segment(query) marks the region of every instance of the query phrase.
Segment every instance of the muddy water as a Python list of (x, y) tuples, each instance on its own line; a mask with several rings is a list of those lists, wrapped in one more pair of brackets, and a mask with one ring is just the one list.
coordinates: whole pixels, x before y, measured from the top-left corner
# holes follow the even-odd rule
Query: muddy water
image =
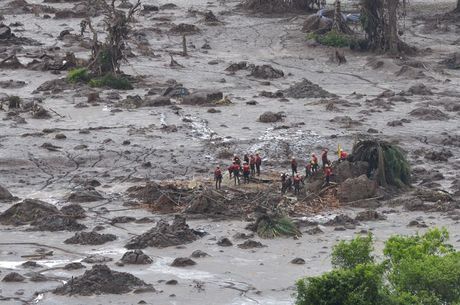
[[(208, 113), (207, 108), (182, 105), (179, 111), (166, 107), (113, 111), (117, 107), (106, 98), (108, 90), (100, 91), (102, 100), (97, 107), (74, 108), (77, 103), (86, 101), (86, 90), (70, 90), (50, 95), (32, 93), (42, 82), (66, 76), (24, 70), (0, 71), (0, 80), (23, 80), (28, 84), (22, 89), (0, 89), (0, 93), (43, 98), (43, 106), (55, 111), (51, 120), (37, 120), (24, 113), (27, 124), (17, 124), (9, 120), (0, 120), (0, 182), (19, 198), (39, 198), (60, 207), (67, 204), (66, 195), (86, 179), (98, 179), (103, 185), (97, 188), (107, 200), (83, 204), (90, 217), (82, 222), (91, 229), (99, 224), (105, 227), (103, 233), (117, 234), (118, 240), (99, 246), (66, 245), (62, 242), (74, 234), (69, 232), (28, 232), (23, 228), (0, 226), (0, 277), (13, 270), (25, 275), (28, 271), (19, 265), (28, 259), (20, 256), (32, 254), (40, 247), (53, 252), (53, 256), (38, 261), (44, 274), (57, 279), (47, 282), (2, 283), (0, 296), (11, 297), (0, 304), (137, 304), (141, 299), (150, 304), (293, 304), (294, 282), (302, 276), (316, 275), (330, 269), (330, 250), (338, 240), (350, 238), (364, 229), (376, 235), (378, 253), (385, 238), (393, 234), (412, 234), (421, 229), (406, 227), (409, 221), (421, 217), (428, 226), (446, 226), (452, 233), (452, 241), (456, 247), (460, 247), (459, 223), (441, 213), (408, 212), (397, 210), (384, 221), (365, 223), (353, 230), (335, 231), (333, 227), (321, 227), (325, 233), (315, 236), (305, 235), (299, 239), (260, 240), (266, 247), (254, 250), (242, 250), (235, 246), (242, 241), (233, 240), (234, 247), (223, 248), (216, 245), (217, 238), (245, 231), (244, 221), (189, 221), (191, 227), (204, 229), (209, 235), (183, 248), (144, 249), (155, 260), (151, 266), (119, 266), (114, 264), (125, 252), (124, 245), (128, 239), (151, 228), (152, 224), (109, 224), (110, 219), (117, 216), (151, 217), (156, 220), (162, 217), (142, 210), (129, 210), (123, 193), (130, 186), (151, 179), (209, 179), (212, 168), (219, 163), (225, 165), (229, 162), (218, 158), (216, 153), (225, 148), (232, 152), (260, 151), (272, 170), (286, 170), (279, 165), (293, 154), (303, 161), (311, 152), (326, 147), (335, 148), (339, 143), (348, 151), (356, 138), (371, 128), (377, 129), (381, 138), (398, 141), (407, 152), (414, 166), (440, 171), (446, 178), (438, 182), (444, 190), (455, 191), (450, 182), (459, 178), (460, 160), (458, 148), (445, 146), (454, 153), (447, 163), (427, 161), (416, 156), (417, 150), (441, 149), (438, 140), (443, 132), (460, 135), (459, 112), (448, 112), (449, 121), (422, 121), (408, 114), (422, 102), (445, 111), (437, 102), (442, 100), (459, 101), (460, 71), (438, 69), (437, 63), (459, 47), (453, 43), (458, 37), (455, 31), (426, 33), (421, 22), (411, 20), (413, 16), (427, 13), (432, 5), (429, 1), (412, 1), (414, 7), (407, 21), (404, 39), (419, 48), (433, 50), (413, 58), (424, 64), (424, 77), (396, 76), (402, 65), (401, 60), (344, 50), (348, 63), (339, 67), (329, 62), (330, 49), (307, 43), (300, 29), (305, 16), (286, 16), (282, 18), (260, 18), (232, 11), (237, 2), (194, 1), (175, 1), (179, 9), (161, 11), (155, 15), (139, 16), (134, 28), (146, 32), (148, 40), (157, 57), (138, 55), (122, 67), (126, 73), (143, 78), (145, 85), (128, 92), (120, 92), (122, 97), (137, 94), (143, 96), (158, 84), (172, 78), (192, 90), (204, 89), (221, 90), (234, 104), (217, 108), (221, 113)], [(82, 274), (83, 270), (67, 271), (61, 269), (66, 263), (79, 261), (92, 253), (113, 258), (107, 265), (116, 270), (129, 272), (154, 285), (158, 292), (117, 296), (69, 297), (56, 296), (49, 292), (67, 279)], [(13, 29), (19, 35), (38, 40), (45, 45), (38, 47), (26, 46), (16, 55), (24, 63), (31, 61), (30, 53), (56, 46), (86, 58), (90, 52), (76, 44), (55, 39), (63, 29), (79, 30), (79, 19), (54, 20), (28, 14), (5, 16), (5, 23), (22, 22), (25, 26)], [(304, 77), (346, 100), (361, 105), (348, 107), (338, 105), (339, 111), (325, 111), (325, 105), (312, 98), (279, 100), (259, 96), (260, 91), (283, 90)], [(399, 92), (421, 82), (433, 89), (434, 96), (409, 96), (410, 103), (396, 102), (388, 111), (369, 106), (367, 101), (387, 89)], [(169, 68), (169, 51), (181, 51), (182, 37), (168, 34), (171, 25), (158, 24), (152, 17), (169, 17), (174, 24), (183, 22), (196, 24), (202, 30), (200, 34), (187, 36), (190, 57), (173, 56), (184, 68)], [(224, 71), (228, 64), (243, 60), (256, 64), (269, 64), (284, 71), (286, 77), (269, 81), (269, 85), (248, 75), (249, 71), (239, 71), (232, 75)], [(224, 24), (208, 27), (186, 12), (190, 9), (211, 9)], [(183, 268), (169, 267), (174, 258), (188, 256), (197, 248), (211, 255), (197, 260), (197, 266)], [(256, 120), (264, 111), (285, 112), (285, 121), (275, 124), (262, 124)], [(362, 124), (346, 128), (330, 120), (345, 114)], [(330, 215), (305, 215), (321, 222), (338, 213), (356, 214), (357, 210), (345, 208)], [(408, 117), (412, 122), (396, 127), (387, 127), (387, 122)], [(56, 153), (41, 147), (44, 142), (61, 147)], [(176, 125), (179, 131), (170, 133), (160, 129), (165, 125)], [(306, 265), (294, 265), (289, 262), (296, 257), (305, 258)], [(383, 67), (375, 70), (367, 63), (381, 60)], [(454, 1), (436, 2), (440, 8), (452, 6)], [(164, 280), (178, 280), (177, 286), (164, 285)], [(162, 29), (161, 35), (145, 30), (152, 27)], [(49, 4), (58, 8), (70, 8), (73, 4)], [(212, 46), (206, 53), (200, 48), (206, 41)], [(65, 140), (54, 139), (57, 132), (67, 135)], [(56, 132), (32, 135), (54, 127)], [(6, 210), (11, 204), (2, 202), (0, 210)], [(257, 106), (246, 105), (249, 100), (258, 101)], [(279, 125), (294, 126), (288, 129), (274, 128)], [(207, 63), (213, 60), (219, 60), (215, 66)], [(127, 139), (131, 145), (121, 145)], [(77, 148), (84, 143), (88, 148)], [(152, 167), (143, 166), (151, 161)], [(104, 206), (109, 212), (100, 211)]]

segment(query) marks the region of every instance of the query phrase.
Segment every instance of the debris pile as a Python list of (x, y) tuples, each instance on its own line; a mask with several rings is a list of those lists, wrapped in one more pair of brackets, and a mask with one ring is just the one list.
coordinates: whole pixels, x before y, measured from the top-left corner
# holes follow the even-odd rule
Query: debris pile
[(297, 99), (306, 98), (329, 98), (336, 97), (336, 95), (329, 92), (325, 90), (318, 85), (313, 83), (306, 79), (303, 80), (294, 84), (288, 88), (282, 91), (284, 96)]
[(93, 232), (81, 232), (77, 233), (72, 237), (65, 240), (64, 243), (69, 244), (91, 245), (100, 245), (105, 243), (108, 242), (116, 240), (117, 238), (115, 235), (111, 234), (101, 234), (91, 231)]

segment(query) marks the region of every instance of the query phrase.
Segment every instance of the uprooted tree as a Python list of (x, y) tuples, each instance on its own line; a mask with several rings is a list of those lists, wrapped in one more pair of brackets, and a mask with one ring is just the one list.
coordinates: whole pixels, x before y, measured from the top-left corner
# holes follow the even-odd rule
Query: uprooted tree
[(90, 30), (93, 35), (92, 40), (92, 51), (91, 60), (88, 67), (92, 72), (98, 75), (104, 75), (108, 73), (119, 74), (120, 70), (121, 61), (125, 58), (123, 52), (129, 32), (129, 23), (133, 21), (133, 16), (140, 8), (140, 0), (138, 0), (136, 4), (131, 7), (127, 13), (121, 10), (116, 9), (116, 4), (117, 0), (110, 0), (110, 4), (105, 0), (96, 0), (103, 10), (104, 18), (105, 31), (107, 35), (104, 42), (99, 41), (97, 32), (94, 28), (90, 19), (86, 19), (86, 22)]

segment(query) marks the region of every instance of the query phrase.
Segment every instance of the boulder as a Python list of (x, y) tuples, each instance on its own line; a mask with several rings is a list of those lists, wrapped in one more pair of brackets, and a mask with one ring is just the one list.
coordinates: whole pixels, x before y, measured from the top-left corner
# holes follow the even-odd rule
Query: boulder
[(357, 216), (356, 215), (355, 220), (360, 221), (366, 221), (381, 220), (385, 220), (387, 217), (381, 214), (374, 210), (368, 210), (360, 212), (359, 212)]
[(304, 265), (306, 263), (304, 259), (300, 258), (295, 258), (292, 260), (291, 261), (292, 264), (300, 265)]
[(64, 241), (65, 244), (70, 244), (91, 245), (100, 245), (105, 243), (108, 242), (116, 240), (117, 238), (115, 235), (111, 234), (100, 234), (96, 232), (79, 232), (81, 233), (76, 233), (73, 237), (69, 238)]
[(6, 188), (1, 185), (0, 186), (0, 201), (9, 201), (14, 199), (14, 197)]
[(218, 240), (217, 245), (224, 247), (229, 247), (233, 245), (233, 244), (228, 238), (224, 237), (223, 237)]
[(99, 201), (104, 199), (104, 198), (100, 193), (95, 190), (78, 190), (68, 195), (67, 200), (71, 202), (77, 203), (81, 203)]
[(255, 66), (252, 70), (250, 76), (252, 76), (256, 78), (267, 79), (271, 79), (284, 77), (284, 73), (282, 70), (276, 69), (269, 65), (261, 65), (259, 66)]
[(192, 258), (200, 258), (205, 257), (210, 255), (208, 254), (207, 253), (200, 250), (195, 250), (191, 255)]
[(338, 163), (334, 169), (334, 172), (337, 183), (341, 183), (350, 178), (355, 178), (365, 174), (367, 174), (368, 168), (368, 163), (364, 161), (351, 162), (347, 161), (343, 161), (343, 162)]
[(377, 186), (375, 182), (368, 179), (366, 175), (362, 175), (356, 178), (350, 178), (341, 183), (338, 189), (337, 194), (340, 202), (351, 202), (363, 199), (371, 198), (376, 195)]
[(276, 113), (269, 111), (267, 111), (260, 115), (258, 121), (264, 123), (273, 123), (278, 122), (283, 120), (283, 114), (280, 112)]
[(142, 250), (136, 249), (138, 250), (130, 251), (126, 252), (121, 259), (121, 262), (125, 264), (150, 264), (154, 261), (148, 255), (144, 254)]
[(4, 282), (23, 282), (25, 279), (25, 277), (20, 274), (16, 272), (10, 272), (12, 273), (8, 273), (2, 280)]
[(54, 206), (48, 203), (39, 200), (33, 199), (25, 199), (25, 200), (12, 206), (0, 215), (0, 223), (6, 225), (13, 225), (17, 226), (31, 223), (38, 220), (50, 215), (59, 214), (59, 210)]
[(183, 267), (196, 265), (196, 262), (189, 258), (184, 257), (180, 257), (175, 259), (174, 260), (171, 265), (171, 266), (176, 267)]

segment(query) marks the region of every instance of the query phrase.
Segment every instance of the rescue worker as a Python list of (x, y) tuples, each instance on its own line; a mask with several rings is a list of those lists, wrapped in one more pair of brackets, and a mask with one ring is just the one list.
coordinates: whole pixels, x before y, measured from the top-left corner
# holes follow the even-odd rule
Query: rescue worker
[(309, 161), (306, 165), (306, 177), (312, 177), (312, 165)]
[(324, 185), (329, 186), (330, 182), (330, 178), (332, 174), (332, 169), (330, 165), (328, 164), (326, 164), (324, 170), (325, 182), (327, 183)]
[(262, 161), (261, 157), (260, 157), (259, 153), (256, 153), (255, 162), (256, 162), (255, 164), (256, 166), (257, 176), (260, 176), (260, 169)]
[(235, 154), (233, 158), (233, 162), (235, 162), (240, 168), (241, 166), (241, 159)]
[(301, 182), (303, 185), (302, 178), (299, 174), (296, 174), (293, 178), (294, 190), (294, 194), (296, 195), (300, 194)]
[(220, 189), (221, 188), (222, 178), (223, 178), (221, 168), (220, 170), (220, 166), (217, 166), (214, 172), (214, 178), (216, 185), (216, 189)]
[(249, 164), (250, 158), (249, 160), (249, 155), (247, 154), (245, 154), (243, 158), (243, 160), (244, 162)]
[(345, 161), (348, 157), (348, 153), (347, 153), (341, 149), (340, 148), (339, 154), (340, 158), (339, 156), (339, 162)]
[(312, 173), (314, 173), (318, 172), (318, 167), (319, 167), (318, 163), (318, 159), (316, 155), (314, 154), (316, 153), (312, 153), (311, 155), (311, 159), (310, 164), (311, 162)]
[(233, 168), (233, 173), (234, 181), (235, 185), (240, 185), (240, 167), (236, 161), (233, 165), (232, 170)]
[(323, 150), (321, 155), (322, 163), (322, 167), (324, 170), (325, 166), (325, 165), (329, 164), (328, 155), (328, 149), (326, 148), (324, 149)]
[(281, 193), (284, 194), (288, 191), (292, 189), (292, 180), (288, 174), (284, 174), (284, 183), (282, 185)]
[(289, 174), (283, 173), (281, 175), (281, 194), (284, 194), (286, 190), (285, 187), (286, 182), (288, 175)]
[(250, 165), (251, 176), (255, 176), (256, 159), (254, 156), (254, 155), (251, 154), (250, 157), (249, 165)]
[(291, 164), (292, 176), (294, 177), (295, 174), (297, 174), (297, 161), (293, 156), (291, 160)]
[(233, 163), (228, 167), (229, 177), (229, 179), (232, 179), (233, 172), (233, 168), (235, 164), (235, 162), (231, 162)]
[(248, 163), (246, 161), (243, 165), (243, 172), (244, 184), (249, 184), (250, 174), (250, 167)]

